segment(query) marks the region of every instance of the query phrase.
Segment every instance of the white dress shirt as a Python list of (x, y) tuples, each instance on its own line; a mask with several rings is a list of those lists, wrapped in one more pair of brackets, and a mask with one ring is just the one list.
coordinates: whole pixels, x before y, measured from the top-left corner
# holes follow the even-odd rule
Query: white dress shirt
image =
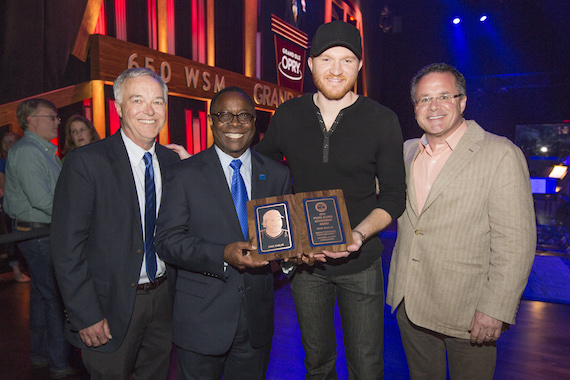
[[(126, 147), (134, 178), (138, 198), (143, 236), (142, 235), (143, 244), (145, 239), (145, 207), (146, 203), (145, 194), (145, 174), (146, 166), (143, 157), (147, 151), (143, 149), (125, 135), (121, 128), (120, 132)], [(148, 150), (152, 157), (156, 193), (157, 217), (159, 211), (161, 200), (162, 188), (160, 167), (155, 150), (155, 144)], [(146, 270), (146, 259), (143, 253), (143, 262), (141, 268), (138, 284), (142, 284), (150, 282)], [(156, 278), (163, 276), (166, 271), (166, 265), (156, 254), (157, 264), (157, 269)]]

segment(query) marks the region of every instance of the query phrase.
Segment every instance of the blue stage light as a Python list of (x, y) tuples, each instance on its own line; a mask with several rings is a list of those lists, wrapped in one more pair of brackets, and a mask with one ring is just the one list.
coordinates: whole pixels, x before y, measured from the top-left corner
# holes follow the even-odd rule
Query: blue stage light
[(461, 19), (458, 17), (457, 17), (452, 20), (452, 21), (454, 25), (459, 25), (457, 24), (461, 23)]
[(486, 16), (488, 15), (482, 15), (479, 20), (481, 22), (482, 22), (486, 21), (488, 17)]

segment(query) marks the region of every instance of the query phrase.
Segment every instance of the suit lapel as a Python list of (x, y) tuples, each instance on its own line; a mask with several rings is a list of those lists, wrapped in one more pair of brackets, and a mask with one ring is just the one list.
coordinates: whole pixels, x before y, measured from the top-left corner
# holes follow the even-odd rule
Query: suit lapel
[(125, 204), (129, 205), (129, 209), (136, 223), (137, 229), (142, 237), (142, 231), (140, 211), (133, 174), (127, 151), (119, 131), (110, 137), (111, 143), (109, 151), (109, 157), (111, 161), (111, 165), (112, 171), (119, 188), (119, 194), (116, 195), (123, 198)]
[(168, 149), (157, 143), (155, 145), (155, 151), (158, 158), (158, 162), (160, 167), (161, 173), (162, 174), (164, 173), (167, 167), (177, 161), (175, 156), (171, 155), (171, 151)]
[(465, 167), (481, 148), (480, 143), (484, 137), (484, 130), (474, 122), (468, 121), (469, 127), (459, 142), (442, 169), (435, 181), (424, 206), (423, 210), (425, 210), (440, 196), (443, 191), (449, 184)]
[(410, 146), (406, 147), (405, 154), (406, 179), (407, 187), (407, 199), (413, 212), (413, 217), (415, 218), (414, 223), (417, 218), (419, 213), (418, 211), (417, 200), (415, 191), (415, 187), (413, 179), (413, 164), (416, 158), (419, 153), (418, 144), (419, 144), (418, 139), (415, 139), (410, 142)]
[(210, 189), (219, 202), (222, 212), (226, 214), (226, 219), (229, 220), (238, 234), (243, 237), (243, 233), (237, 215), (229, 187), (218, 157), (213, 145), (205, 151), (202, 160), (204, 164), (202, 168), (202, 173), (210, 185)]

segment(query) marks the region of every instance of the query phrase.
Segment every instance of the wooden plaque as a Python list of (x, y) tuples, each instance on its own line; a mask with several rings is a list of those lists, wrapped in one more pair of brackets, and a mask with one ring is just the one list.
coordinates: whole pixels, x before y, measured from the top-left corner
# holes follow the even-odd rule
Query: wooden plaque
[(271, 197), (248, 201), (247, 204), (249, 235), (249, 240), (253, 245), (257, 246), (257, 250), (251, 253), (253, 261), (273, 260), (297, 256), (298, 253), (302, 251), (297, 211), (294, 195), (287, 195)]
[(298, 212), (303, 218), (305, 226), (299, 230), (304, 250), (303, 253), (319, 253), (324, 250), (335, 252), (346, 251), (346, 247), (353, 243), (351, 226), (342, 190), (338, 189), (334, 190), (330, 190), (300, 193), (295, 195), (297, 202)]
[(272, 260), (298, 256), (297, 253), (321, 253), (324, 249), (332, 252), (345, 251), (347, 246), (353, 243), (350, 224), (342, 190), (327, 190), (264, 198), (247, 202), (249, 233), (249, 241), (257, 247), (257, 251), (252, 252), (252, 260), (257, 261)]

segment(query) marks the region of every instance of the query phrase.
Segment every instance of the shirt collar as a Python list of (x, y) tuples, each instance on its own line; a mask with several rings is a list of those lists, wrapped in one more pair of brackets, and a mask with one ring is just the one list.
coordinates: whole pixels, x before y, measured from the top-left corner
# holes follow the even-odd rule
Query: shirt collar
[(149, 150), (145, 150), (128, 137), (126, 135), (122, 129), (120, 129), (121, 136), (124, 142), (130, 161), (133, 166), (138, 166), (142, 160), (145, 153), (150, 152), (154, 159), (156, 157), (155, 150), (156, 143), (155, 141)]
[(251, 168), (251, 152), (249, 148), (239, 157), (235, 158), (229, 155), (224, 152), (216, 145), (214, 145), (217, 154), (220, 160), (221, 165), (225, 168), (229, 166), (231, 162), (235, 159), (240, 159), (244, 168)]
[[(453, 151), (465, 133), (468, 127), (468, 126), (464, 118), (461, 125), (449, 136), (444, 140), (437, 144), (445, 144)], [(429, 144), (425, 132), (420, 139), (419, 144), (421, 152), (425, 151)]]
[(40, 144), (43, 148), (49, 151), (57, 151), (57, 146), (50, 142), (44, 139), (35, 133), (29, 130), (23, 131), (25, 136), (35, 141)]

